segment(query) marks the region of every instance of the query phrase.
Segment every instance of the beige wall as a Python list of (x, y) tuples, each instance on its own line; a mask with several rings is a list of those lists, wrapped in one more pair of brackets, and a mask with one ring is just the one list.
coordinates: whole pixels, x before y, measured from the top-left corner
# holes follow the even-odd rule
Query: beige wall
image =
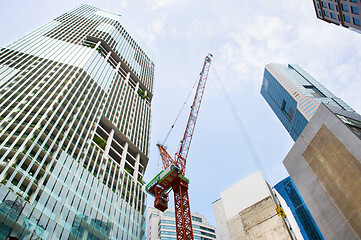
[(356, 136), (351, 130), (336, 114), (360, 121), (361, 121), (361, 116), (357, 114), (344, 111), (344, 110), (321, 104), (312, 118), (307, 125), (286, 157), (283, 162), (292, 179), (309, 209), (324, 238), (328, 240), (337, 240), (342, 239), (353, 240), (357, 240), (361, 239), (361, 144), (361, 139)]
[(358, 236), (361, 237), (361, 165), (350, 152), (324, 124), (322, 126), (306, 149), (306, 151), (302, 155), (312, 170), (335, 203)]
[(281, 217), (277, 215), (276, 210), (276, 205), (270, 196), (266, 198), (243, 210), (237, 215), (228, 221), (228, 226), (232, 240), (249, 240), (253, 239), (286, 240), (292, 239)]

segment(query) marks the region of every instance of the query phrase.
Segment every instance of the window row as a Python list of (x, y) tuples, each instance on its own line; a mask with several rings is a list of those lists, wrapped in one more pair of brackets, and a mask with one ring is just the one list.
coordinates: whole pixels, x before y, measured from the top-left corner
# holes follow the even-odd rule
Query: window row
[[(350, 6), (347, 4), (341, 3), (342, 12), (347, 12), (351, 11), (351, 13), (359, 15), (359, 10), (357, 6)], [(322, 4), (322, 8), (327, 8), (331, 10), (337, 10), (335, 11), (339, 12), (339, 8), (337, 4), (329, 3), (327, 4), (326, 2), (322, 1), (321, 0)], [(318, 3), (317, 5), (320, 10), (320, 6)]]

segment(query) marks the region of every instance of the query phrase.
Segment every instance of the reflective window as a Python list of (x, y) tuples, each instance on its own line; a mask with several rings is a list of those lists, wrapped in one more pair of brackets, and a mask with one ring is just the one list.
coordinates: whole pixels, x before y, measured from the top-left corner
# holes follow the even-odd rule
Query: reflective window
[(167, 235), (176, 236), (176, 232), (170, 231), (161, 231), (161, 235)]
[(304, 85), (304, 89), (305, 88), (309, 90), (309, 93), (311, 93), (313, 97), (319, 98), (323, 98), (326, 97), (322, 92), (318, 90), (315, 86), (311, 85)]
[(56, 182), (52, 191), (53, 194), (51, 195), (53, 196), (54, 193), (56, 196), (59, 196), (61, 191), (62, 186), (60, 182)]
[(215, 230), (211, 229), (206, 227), (200, 226), (201, 229), (209, 231), (215, 233)]
[(38, 225), (43, 231), (47, 225), (49, 219), (46, 215), (42, 214), (39, 220)]
[(350, 17), (347, 15), (343, 15), (345, 23), (346, 22), (350, 22)]
[(55, 206), (52, 211), (54, 213), (55, 217), (59, 216), (62, 208), (62, 204), (58, 202), (56, 202)]
[(62, 235), (62, 239), (69, 239), (69, 231), (68, 231), (65, 229), (64, 228)]
[(341, 4), (342, 8), (343, 11), (348, 12), (348, 5), (346, 4)]
[(355, 14), (359, 14), (359, 12), (358, 7), (354, 6), (351, 6), (351, 12)]
[(49, 197), (50, 196), (46, 193), (44, 191), (41, 195), (39, 201), (37, 202), (43, 206), (45, 206), (47, 201)]
[(6, 193), (9, 191), (4, 187), (0, 187), (0, 203), (6, 195)]
[(163, 215), (166, 216), (171, 217), (175, 217), (175, 213), (174, 212), (166, 211), (166, 213), (165, 211)]
[(360, 26), (360, 19), (353, 17), (353, 23), (356, 25)]
[(176, 230), (175, 226), (161, 225), (161, 229), (165, 229)]
[(192, 220), (199, 222), (202, 222), (202, 219), (198, 217), (194, 216), (192, 216)]
[(46, 228), (46, 229), (49, 233), (49, 236), (51, 236), (54, 230), (55, 224), (56, 226), (55, 222), (50, 219)]
[(170, 224), (175, 225), (175, 221), (163, 220), (161, 220), (161, 224)]

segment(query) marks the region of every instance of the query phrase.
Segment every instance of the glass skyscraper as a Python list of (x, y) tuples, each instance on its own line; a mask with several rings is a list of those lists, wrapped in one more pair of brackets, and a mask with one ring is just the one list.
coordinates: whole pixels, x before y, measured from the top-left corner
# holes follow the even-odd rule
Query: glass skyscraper
[(341, 108), (347, 111), (356, 112), (338, 97), (337, 97), (328, 90), (315, 79), (297, 65), (293, 64), (276, 64), (275, 63), (266, 65), (261, 90), (262, 95), (275, 113), (291, 136), (295, 142), (315, 112), (320, 103), (322, 102), (329, 105)]
[(300, 195), (293, 182), (291, 177), (287, 177), (274, 186), (277, 191), (283, 198), (292, 212), (295, 219), (300, 229), (300, 231), (304, 239), (311, 240), (324, 239), (319, 229)]
[[(287, 130), (295, 142), (321, 103), (327, 104), (351, 112), (356, 112), (339, 98), (334, 95), (309, 74), (296, 64), (279, 64), (274, 63), (266, 65), (261, 90), (262, 95)], [(302, 234), (305, 239), (323, 239), (322, 235), (303, 200), (295, 186), (291, 178), (286, 178), (276, 185), (275, 187), (286, 201), (292, 211), (299, 226)]]
[(144, 235), (145, 194), (143, 188), (143, 175), (147, 166), (150, 128), (151, 106), (154, 70), (154, 58), (152, 54), (127, 24), (119, 14), (110, 13), (88, 5), (82, 5), (58, 17), (0, 50), (0, 239), (13, 237), (19, 239), (141, 239)]

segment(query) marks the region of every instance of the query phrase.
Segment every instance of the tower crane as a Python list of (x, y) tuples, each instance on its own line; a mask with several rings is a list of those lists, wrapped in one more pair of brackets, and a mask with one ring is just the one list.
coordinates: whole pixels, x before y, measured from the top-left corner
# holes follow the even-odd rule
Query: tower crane
[(193, 102), (184, 135), (178, 151), (175, 155), (174, 160), (168, 153), (165, 146), (159, 143), (157, 144), (163, 164), (164, 169), (146, 185), (146, 191), (154, 197), (154, 207), (163, 212), (168, 208), (168, 195), (172, 189), (174, 193), (175, 214), (177, 238), (179, 240), (186, 240), (193, 239), (192, 220), (189, 202), (188, 189), (189, 180), (185, 177), (186, 161), (189, 149), (198, 115), (210, 67), (212, 54), (208, 54), (205, 59), (202, 70), (199, 77), (197, 88)]

